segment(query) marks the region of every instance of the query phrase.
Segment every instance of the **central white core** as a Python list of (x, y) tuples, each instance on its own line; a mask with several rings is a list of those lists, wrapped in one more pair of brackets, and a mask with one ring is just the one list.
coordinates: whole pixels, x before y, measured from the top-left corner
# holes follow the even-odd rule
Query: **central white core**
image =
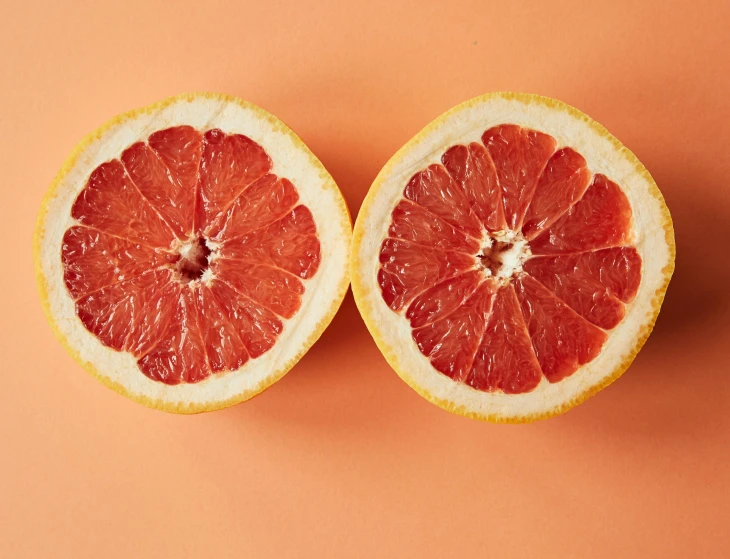
[(202, 237), (192, 237), (188, 240), (180, 243), (172, 250), (178, 255), (173, 265), (178, 281), (185, 284), (189, 283), (202, 281), (208, 283), (212, 277), (212, 273), (209, 267), (211, 262), (217, 255), (217, 251), (218, 245)]
[(532, 255), (527, 242), (520, 232), (507, 230), (490, 233), (485, 231), (480, 251), (477, 255), (479, 260), (478, 267), (487, 277), (494, 277), (507, 280), (522, 270), (523, 263)]

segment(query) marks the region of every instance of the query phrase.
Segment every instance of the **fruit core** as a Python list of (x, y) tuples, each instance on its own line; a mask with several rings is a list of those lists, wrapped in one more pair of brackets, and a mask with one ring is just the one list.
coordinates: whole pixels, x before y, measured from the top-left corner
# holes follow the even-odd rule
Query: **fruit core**
[(174, 268), (181, 283), (189, 283), (189, 282), (202, 279), (209, 268), (210, 258), (212, 251), (208, 243), (203, 237), (197, 237), (182, 243), (177, 250), (177, 260), (174, 264)]
[(522, 270), (522, 264), (531, 254), (527, 242), (521, 234), (510, 231), (500, 231), (490, 235), (486, 235), (479, 251), (476, 255), (477, 259), (477, 267), (487, 277), (496, 277), (507, 282)]

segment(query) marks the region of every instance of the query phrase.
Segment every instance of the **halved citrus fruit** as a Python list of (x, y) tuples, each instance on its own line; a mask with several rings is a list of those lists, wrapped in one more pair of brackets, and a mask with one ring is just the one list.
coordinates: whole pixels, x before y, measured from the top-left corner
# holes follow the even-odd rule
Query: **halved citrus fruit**
[(117, 117), (83, 140), (74, 150), (44, 198), (34, 240), (36, 272), (44, 308), (55, 333), (77, 361), (106, 385), (138, 402), (167, 411), (190, 413), (216, 409), (248, 399), (281, 378), (319, 337), (338, 309), (348, 286), (347, 260), (351, 238), (351, 221), (343, 197), (325, 168), (291, 130), (266, 111), (236, 98), (215, 94), (192, 94), (173, 98)]
[(452, 412), (497, 422), (524, 422), (551, 416), (573, 407), (623, 374), (653, 328), (674, 266), (675, 245), (670, 214), (654, 181), (637, 159), (599, 124), (565, 103), (531, 94), (496, 93), (472, 99), (443, 114), (406, 144), (383, 168), (369, 191), (356, 221), (351, 260), (351, 275), (355, 299), (368, 328), (389, 363), (408, 384), (427, 399)]

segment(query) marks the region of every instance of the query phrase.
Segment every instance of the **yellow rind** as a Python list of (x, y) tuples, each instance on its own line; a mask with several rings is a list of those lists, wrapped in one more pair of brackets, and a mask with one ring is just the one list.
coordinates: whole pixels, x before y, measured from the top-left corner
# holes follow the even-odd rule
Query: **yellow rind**
[[(372, 184), (362, 204), (355, 223), (350, 260), (350, 272), (353, 295), (361, 315), (373, 339), (388, 363), (409, 386), (425, 399), (450, 412), (470, 418), (496, 423), (528, 423), (562, 414), (583, 402), (619, 378), (628, 368), (650, 335), (659, 313), (675, 265), (676, 249), (672, 219), (661, 192), (648, 171), (632, 152), (628, 149), (604, 127), (579, 110), (559, 100), (533, 94), (509, 92), (494, 92), (470, 99), (448, 110), (429, 124), (400, 148), (381, 170)], [(598, 134), (606, 139), (634, 165), (635, 171), (648, 181), (651, 195), (660, 202), (662, 226), (670, 255), (670, 263), (662, 269), (664, 282), (656, 291), (652, 299), (652, 313), (648, 315), (632, 348), (619, 365), (603, 380), (570, 400), (558, 403), (555, 407), (545, 412), (526, 415), (508, 415), (479, 413), (440, 397), (423, 388), (400, 362), (397, 354), (384, 338), (373, 315), (373, 310), (367, 300), (369, 289), (359, 275), (360, 265), (359, 253), (364, 233), (364, 224), (370, 213), (372, 203), (386, 176), (412, 148), (430, 133), (447, 123), (452, 117), (463, 110), (496, 97), (520, 101), (526, 104), (538, 104), (563, 111), (588, 124)]]
[(170, 402), (130, 392), (120, 384), (111, 380), (90, 362), (81, 359), (79, 352), (70, 343), (59, 327), (50, 307), (47, 279), (43, 273), (41, 255), (41, 245), (50, 202), (56, 195), (60, 186), (79, 158), (92, 143), (102, 138), (111, 128), (137, 116), (157, 112), (174, 103), (204, 98), (237, 104), (254, 112), (271, 123), (275, 129), (289, 136), (296, 146), (304, 151), (315, 168), (319, 169), (324, 188), (333, 189), (337, 197), (341, 211), (337, 217), (352, 230), (351, 214), (343, 196), (333, 179), (323, 165), (300, 138), (281, 120), (258, 106), (231, 95), (207, 92), (200, 92), (177, 95), (116, 116), (83, 138), (75, 147), (52, 182), (42, 200), (33, 237), (33, 247), (35, 276), (44, 312), (54, 334), (64, 348), (83, 369), (110, 389), (134, 401), (151, 408), (179, 414), (192, 414), (217, 410), (237, 404), (256, 396), (282, 378), (304, 355), (319, 338), (332, 320), (345, 297), (349, 283), (348, 273), (343, 276), (327, 313), (303, 343), (299, 352), (279, 369), (253, 388), (228, 399), (198, 404), (179, 402)]

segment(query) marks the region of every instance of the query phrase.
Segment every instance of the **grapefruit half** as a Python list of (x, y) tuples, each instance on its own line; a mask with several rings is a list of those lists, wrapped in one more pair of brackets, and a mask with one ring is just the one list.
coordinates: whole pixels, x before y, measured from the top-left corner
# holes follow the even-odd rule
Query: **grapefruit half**
[(47, 192), (38, 218), (34, 243), (36, 274), (44, 310), (58, 339), (87, 371), (117, 392), (146, 405), (168, 411), (190, 413), (217, 409), (251, 398), (283, 376), (315, 342), (332, 319), (345, 294), (349, 282), (347, 264), (351, 238), (351, 222), (345, 201), (330, 175), (300, 139), (277, 118), (250, 103), (220, 94), (192, 94), (176, 97), (118, 116), (87, 137), (76, 147)]
[(631, 362), (652, 330), (674, 267), (675, 248), (672, 221), (659, 189), (636, 157), (598, 123), (563, 102), (530, 94), (493, 93), (467, 101), (436, 119), (398, 151), (379, 173), (366, 197), (356, 221), (351, 258), (351, 276), (355, 300), (374, 339), (391, 366), (417, 393), (451, 412), (495, 422), (526, 422), (552, 416), (575, 406), (619, 377)]

